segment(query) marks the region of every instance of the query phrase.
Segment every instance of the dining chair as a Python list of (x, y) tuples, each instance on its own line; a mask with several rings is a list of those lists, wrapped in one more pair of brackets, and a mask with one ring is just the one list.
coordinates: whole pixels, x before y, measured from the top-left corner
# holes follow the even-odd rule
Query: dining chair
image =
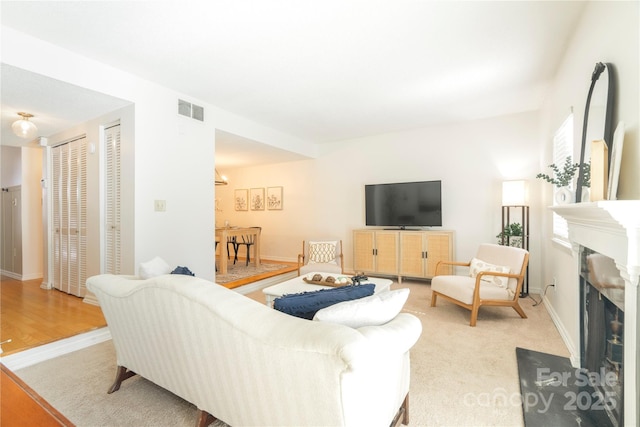
[(214, 256), (214, 263), (216, 273), (218, 270), (217, 266), (217, 262), (215, 262), (216, 255), (217, 249), (219, 242), (219, 238), (217, 238), (215, 239)]
[[(248, 235), (244, 235), (240, 236), (242, 240), (236, 240), (236, 253), (234, 261), (234, 265), (237, 260), (238, 253), (241, 245), (246, 247), (246, 266), (248, 266), (250, 259), (250, 254), (251, 246), (254, 246), (254, 252), (255, 250), (255, 239), (256, 237), (253, 233)], [(250, 227), (253, 228), (261, 229), (261, 227)]]
[(230, 259), (230, 254), (229, 245), (231, 245), (233, 249), (234, 253), (234, 264), (237, 259), (238, 247), (237, 240), (236, 236), (227, 236), (227, 258)]

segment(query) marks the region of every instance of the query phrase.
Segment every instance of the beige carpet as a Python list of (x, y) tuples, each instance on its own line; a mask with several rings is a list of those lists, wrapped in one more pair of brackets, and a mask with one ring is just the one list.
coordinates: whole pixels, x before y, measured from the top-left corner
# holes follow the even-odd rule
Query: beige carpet
[[(569, 354), (543, 305), (533, 306), (534, 302), (530, 297), (521, 301), (529, 319), (521, 319), (511, 308), (481, 308), (477, 328), (468, 327), (469, 312), (444, 301), (439, 302), (436, 308), (429, 307), (431, 295), (429, 285), (424, 282), (405, 282), (401, 285), (395, 283), (391, 288), (408, 287), (412, 291), (404, 310), (415, 314), (423, 323), (423, 334), (411, 352), (410, 426), (523, 426), (515, 348), (520, 347), (565, 356)], [(78, 426), (194, 426), (197, 408), (143, 379), (135, 377), (127, 380), (119, 391), (109, 395), (105, 394), (115, 375), (115, 355), (110, 341), (16, 371), (23, 380)], [(262, 290), (247, 295), (263, 303)]]
[(226, 274), (220, 274), (216, 273), (215, 282), (219, 284), (223, 284), (264, 273), (275, 271), (289, 267), (291, 265), (275, 263), (262, 263), (257, 267), (252, 264), (246, 265), (244, 260), (239, 260), (235, 265), (231, 259), (228, 265)]

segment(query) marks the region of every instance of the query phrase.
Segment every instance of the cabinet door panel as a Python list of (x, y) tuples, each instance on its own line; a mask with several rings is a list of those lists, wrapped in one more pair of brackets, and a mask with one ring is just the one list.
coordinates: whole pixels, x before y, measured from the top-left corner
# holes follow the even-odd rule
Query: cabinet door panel
[(375, 272), (374, 251), (375, 235), (373, 231), (354, 231), (354, 269), (358, 272)]
[(399, 268), (398, 256), (399, 246), (399, 233), (395, 231), (378, 231), (376, 234), (376, 241), (375, 243), (377, 252), (376, 261), (376, 271), (380, 273), (391, 274), (398, 274)]
[[(451, 245), (451, 236), (444, 234), (429, 234), (427, 237), (427, 276), (431, 277), (435, 274), (436, 266), (439, 261), (450, 261), (452, 248)], [(439, 272), (442, 274), (453, 274), (452, 268), (449, 266)]]
[(425, 273), (425, 261), (423, 255), (425, 250), (424, 241), (424, 233), (420, 232), (402, 232), (400, 236), (400, 252), (402, 255), (400, 259), (400, 273), (402, 276), (419, 277), (423, 277)]

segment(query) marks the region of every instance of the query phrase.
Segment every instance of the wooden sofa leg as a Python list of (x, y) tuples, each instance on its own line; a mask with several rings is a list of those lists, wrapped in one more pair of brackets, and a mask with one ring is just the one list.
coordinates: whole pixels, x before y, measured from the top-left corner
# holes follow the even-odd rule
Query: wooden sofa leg
[(436, 292), (432, 292), (431, 307), (435, 307), (436, 306), (437, 294)]
[(404, 414), (403, 412), (402, 424), (407, 425), (409, 424), (409, 396), (408, 392), (403, 402)]
[(110, 394), (118, 390), (119, 390), (121, 383), (125, 380), (137, 374), (132, 371), (128, 371), (127, 367), (122, 366), (118, 366), (115, 381), (109, 389), (107, 393)]
[(198, 410), (198, 415), (196, 427), (205, 427), (216, 421), (216, 418), (209, 413), (203, 410)]
[(409, 395), (408, 392), (402, 404), (391, 423), (390, 427), (395, 427), (400, 423), (404, 425), (408, 425), (409, 421)]

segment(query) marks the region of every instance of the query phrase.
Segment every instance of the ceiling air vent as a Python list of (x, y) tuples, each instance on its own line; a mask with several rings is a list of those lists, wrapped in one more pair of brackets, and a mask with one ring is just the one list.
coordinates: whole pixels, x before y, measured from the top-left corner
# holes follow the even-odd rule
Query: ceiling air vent
[(178, 101), (178, 114), (188, 117), (192, 117), (192, 118), (200, 121), (204, 121), (204, 108), (180, 99)]
[(197, 119), (195, 120), (203, 121), (204, 119), (204, 111), (203, 107), (195, 105), (192, 105), (192, 118)]
[(178, 112), (179, 114), (184, 116), (191, 117), (191, 103), (179, 99), (178, 102)]

